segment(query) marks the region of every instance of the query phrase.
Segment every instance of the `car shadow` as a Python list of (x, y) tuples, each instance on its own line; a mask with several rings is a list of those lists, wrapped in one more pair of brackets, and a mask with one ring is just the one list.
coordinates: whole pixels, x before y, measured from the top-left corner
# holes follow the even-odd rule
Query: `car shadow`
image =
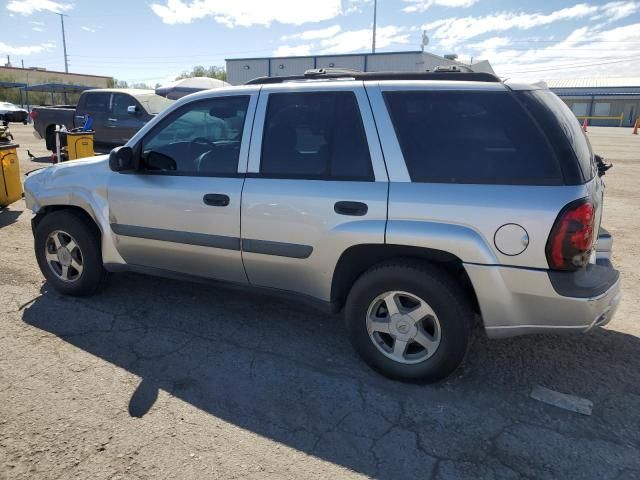
[[(481, 334), (475, 335), (465, 366), (450, 379), (433, 386), (392, 382), (371, 371), (357, 358), (348, 343), (341, 316), (328, 316), (307, 307), (260, 294), (123, 273), (112, 279), (106, 291), (94, 297), (78, 299), (58, 295), (44, 286), (39, 297), (23, 310), (23, 321), (140, 377), (141, 381), (124, 406), (132, 417), (141, 417), (154, 407), (159, 388), (224, 421), (364, 475), (385, 479), (428, 477), (443, 462), (454, 460), (476, 465), (470, 478), (481, 477), (500, 455), (494, 474), (500, 477), (500, 469), (517, 468), (520, 456), (529, 454), (515, 442), (495, 444), (507, 427), (522, 424), (539, 425), (543, 437), (549, 425), (580, 437), (592, 429), (602, 435), (637, 444), (640, 434), (632, 425), (638, 425), (640, 390), (634, 380), (640, 367), (640, 340), (634, 336), (602, 329), (580, 337), (535, 336), (490, 342)], [(527, 395), (535, 384), (590, 398), (596, 404), (597, 414), (586, 418), (530, 400)], [(518, 450), (502, 454), (499, 448)]]
[(23, 212), (23, 210), (14, 210), (9, 206), (0, 208), (0, 228), (2, 228), (15, 223)]

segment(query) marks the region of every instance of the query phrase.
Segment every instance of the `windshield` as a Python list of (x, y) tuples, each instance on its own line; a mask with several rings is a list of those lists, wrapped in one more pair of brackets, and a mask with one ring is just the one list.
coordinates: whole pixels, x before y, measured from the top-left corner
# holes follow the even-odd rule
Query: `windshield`
[(160, 96), (155, 94), (149, 94), (147, 95), (140, 95), (135, 97), (149, 113), (153, 114), (157, 114), (161, 112), (175, 101)]

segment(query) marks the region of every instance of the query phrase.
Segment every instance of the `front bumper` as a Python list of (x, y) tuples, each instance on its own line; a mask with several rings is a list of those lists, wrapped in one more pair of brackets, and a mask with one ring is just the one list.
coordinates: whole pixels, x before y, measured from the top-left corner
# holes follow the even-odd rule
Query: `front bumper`
[[(601, 265), (586, 272), (580, 272), (573, 289), (557, 289), (557, 282), (552, 282), (548, 271), (520, 268), (466, 264), (465, 267), (475, 289), (487, 335), (494, 338), (507, 337), (535, 333), (585, 332), (597, 325), (605, 325), (612, 319), (621, 299), (621, 282), (618, 273), (609, 262), (597, 262)], [(565, 296), (570, 292), (575, 296)]]

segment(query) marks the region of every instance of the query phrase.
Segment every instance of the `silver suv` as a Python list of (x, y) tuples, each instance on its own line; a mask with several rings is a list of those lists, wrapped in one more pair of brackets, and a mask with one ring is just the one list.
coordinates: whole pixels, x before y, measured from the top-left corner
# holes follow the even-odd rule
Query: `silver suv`
[(91, 295), (102, 286), (108, 272), (130, 271), (204, 281), (216, 280), (294, 294), (314, 301), (332, 312), (344, 310), (350, 338), (357, 352), (374, 368), (392, 378), (433, 381), (446, 377), (463, 361), (474, 322), (479, 318), (489, 338), (546, 332), (583, 332), (610, 321), (621, 298), (619, 275), (610, 262), (612, 237), (600, 227), (604, 186), (600, 177), (604, 169), (570, 110), (543, 85), (510, 84), (488, 74), (457, 72), (410, 74), (313, 71), (299, 77), (256, 79), (248, 85), (198, 93), (181, 99), (148, 124), (125, 145), (102, 157), (52, 166), (31, 174), (25, 184), (25, 198), (34, 215), (35, 251), (40, 268), (52, 288), (69, 295)]

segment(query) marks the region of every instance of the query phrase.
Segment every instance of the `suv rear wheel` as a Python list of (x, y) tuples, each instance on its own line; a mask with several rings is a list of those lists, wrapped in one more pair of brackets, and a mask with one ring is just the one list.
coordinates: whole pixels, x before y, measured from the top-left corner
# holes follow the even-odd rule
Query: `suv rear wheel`
[(46, 215), (39, 223), (35, 231), (35, 247), (36, 257), (41, 271), (47, 280), (57, 291), (69, 295), (80, 296), (94, 294), (104, 284), (107, 274), (103, 267), (101, 253), (99, 236), (93, 227), (81, 216), (69, 211), (57, 211)]
[(397, 379), (435, 382), (448, 376), (461, 364), (467, 350), (472, 314), (465, 297), (460, 288), (447, 273), (434, 266), (412, 262), (397, 261), (390, 263), (383, 263), (367, 271), (356, 281), (347, 299), (346, 314), (349, 336), (354, 347), (369, 365), (386, 376)]

